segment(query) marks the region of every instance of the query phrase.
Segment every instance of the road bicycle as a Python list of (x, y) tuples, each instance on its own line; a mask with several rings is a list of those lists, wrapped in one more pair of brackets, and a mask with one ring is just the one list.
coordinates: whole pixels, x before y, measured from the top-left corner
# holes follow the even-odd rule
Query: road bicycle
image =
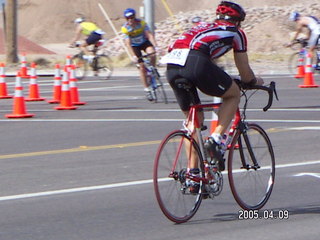
[[(296, 51), (296, 52), (289, 56), (288, 63), (288, 69), (290, 74), (296, 74), (297, 72), (298, 66), (305, 65), (306, 65), (306, 61), (308, 50), (307, 51), (308, 40), (301, 38), (299, 39), (294, 40), (293, 45), (290, 47)], [(316, 50), (316, 54), (313, 55), (311, 62), (313, 63), (312, 66), (312, 70), (313, 72), (320, 71), (320, 68), (316, 69), (318, 62), (319, 64), (320, 58), (320, 47), (319, 44)]]
[[(220, 163), (209, 156), (204, 147), (205, 136), (201, 133), (207, 126), (202, 126), (196, 113), (202, 111), (212, 111), (219, 108), (222, 103), (213, 103), (211, 104), (200, 104), (191, 106), (188, 117), (183, 124), (183, 129), (173, 131), (165, 137), (158, 148), (154, 163), (153, 175), (154, 189), (157, 201), (164, 215), (170, 220), (176, 223), (183, 223), (192, 218), (197, 211), (203, 199), (209, 198), (213, 199), (220, 194), (223, 188), (223, 175)], [(272, 105), (274, 94), (278, 100), (274, 81), (268, 86), (242, 86), (241, 89), (244, 102), (242, 110), (238, 107), (234, 120), (225, 136), (225, 147), (224, 151), (228, 151), (227, 168), (229, 183), (234, 198), (240, 207), (246, 210), (258, 210), (266, 204), (271, 194), (275, 179), (275, 158), (272, 144), (266, 132), (262, 127), (255, 123), (246, 122), (246, 110), (249, 99), (260, 90), (268, 92), (268, 103), (262, 110), (267, 111)], [(190, 172), (190, 163), (192, 158), (198, 160), (199, 174), (195, 175)], [(183, 78), (176, 81), (178, 87), (188, 90), (192, 87)], [(197, 183), (199, 187), (195, 193), (190, 187), (190, 180)]]
[(155, 103), (159, 102), (160, 101), (164, 102), (166, 105), (168, 102), (167, 95), (165, 91), (164, 86), (161, 80), (161, 77), (157, 69), (157, 68), (152, 65), (149, 57), (156, 53), (148, 53), (150, 54), (145, 54), (139, 59), (143, 59), (144, 66), (147, 76), (147, 80), (152, 89), (151, 93)]
[[(109, 79), (112, 74), (113, 70), (113, 67), (111, 58), (105, 53), (103, 48), (105, 43), (105, 39), (101, 39), (103, 40), (99, 40), (95, 45), (94, 43), (93, 47), (88, 51), (92, 53), (93, 58), (88, 59), (84, 57), (85, 55), (83, 51), (81, 50), (71, 58), (72, 63), (76, 66), (75, 72), (76, 78), (80, 80), (83, 79), (89, 75), (89, 71), (92, 70), (94, 76), (98, 76), (103, 79)], [(81, 45), (77, 42), (74, 47), (78, 47)]]

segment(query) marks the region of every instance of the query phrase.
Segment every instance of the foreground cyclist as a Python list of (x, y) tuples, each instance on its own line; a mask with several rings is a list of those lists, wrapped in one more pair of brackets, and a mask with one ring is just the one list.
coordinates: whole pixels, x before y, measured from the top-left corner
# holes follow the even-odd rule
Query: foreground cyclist
[[(132, 61), (135, 63), (138, 63), (141, 81), (143, 85), (146, 96), (149, 101), (154, 101), (151, 90), (148, 85), (146, 73), (144, 66), (142, 58), (141, 60), (142, 54), (142, 50), (148, 54), (155, 52), (156, 42), (154, 36), (150, 30), (146, 22), (140, 19), (136, 19), (136, 11), (131, 8), (127, 8), (124, 12), (124, 17), (126, 18), (127, 22), (122, 26), (121, 30), (125, 35), (125, 42), (130, 52), (133, 57)], [(156, 54), (150, 55), (152, 65), (155, 66), (156, 60)]]
[[(198, 89), (207, 95), (221, 97), (223, 101), (218, 114), (218, 122), (217, 126), (212, 134), (205, 143), (205, 147), (211, 156), (217, 159), (221, 163), (223, 160), (223, 155), (221, 151), (221, 145), (222, 137), (233, 118), (240, 100), (240, 91), (237, 85), (228, 74), (211, 61), (218, 58), (233, 48), (235, 64), (239, 72), (242, 82), (252, 85), (262, 85), (264, 81), (260, 78), (255, 76), (248, 62), (247, 47), (247, 41), (245, 33), (240, 28), (241, 22), (245, 20), (246, 13), (241, 6), (235, 3), (227, 1), (222, 1), (218, 6), (216, 10), (216, 19), (213, 23), (209, 23), (196, 26), (186, 32), (175, 41), (169, 49), (169, 53), (164, 57), (164, 61), (167, 62), (167, 78), (174, 92), (181, 109), (187, 117), (191, 102), (189, 95), (186, 90), (178, 87), (174, 80), (182, 78), (187, 79), (193, 86), (191, 90), (194, 93), (196, 104), (201, 103), (196, 89)], [(192, 172), (197, 173), (197, 161), (193, 162), (190, 167)], [(203, 112), (201, 117), (203, 121)]]

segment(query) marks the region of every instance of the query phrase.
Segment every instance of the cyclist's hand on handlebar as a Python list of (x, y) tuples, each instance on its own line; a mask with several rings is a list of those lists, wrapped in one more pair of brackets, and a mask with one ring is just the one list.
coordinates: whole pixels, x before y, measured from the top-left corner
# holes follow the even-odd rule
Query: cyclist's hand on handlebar
[(234, 78), (234, 80), (239, 86), (240, 87), (244, 89), (247, 89), (257, 85), (258, 86), (262, 86), (264, 84), (264, 80), (259, 76), (256, 76), (255, 78), (256, 82), (255, 83), (245, 82), (241, 80), (238, 78)]
[(138, 63), (138, 57), (137, 56), (133, 56), (132, 55), (131, 60), (134, 64)]
[(76, 42), (72, 42), (74, 43), (69, 43), (71, 44), (67, 47), (71, 48), (75, 48), (79, 46)]
[(284, 47), (288, 47), (286, 48), (292, 47), (293, 43), (294, 42), (292, 42), (284, 44)]
[(256, 79), (257, 81), (255, 85), (263, 85), (264, 84), (264, 80), (259, 76), (256, 76)]
[(77, 41), (70, 43), (69, 47), (71, 48), (75, 48), (80, 46), (81, 45), (81, 41)]

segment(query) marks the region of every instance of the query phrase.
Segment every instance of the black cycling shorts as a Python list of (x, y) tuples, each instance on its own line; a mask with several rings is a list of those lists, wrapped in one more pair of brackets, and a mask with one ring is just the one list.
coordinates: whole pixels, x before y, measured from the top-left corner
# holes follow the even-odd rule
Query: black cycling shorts
[(143, 57), (142, 56), (142, 51), (146, 51), (147, 48), (151, 46), (152, 47), (153, 47), (152, 43), (148, 40), (147, 41), (142, 44), (143, 45), (137, 46), (132, 46), (133, 50), (135, 54), (138, 57), (139, 61), (138, 59), (139, 64), (141, 62), (143, 62), (143, 60), (139, 58)]
[(193, 94), (194, 104), (200, 104), (200, 99), (197, 90), (198, 89), (205, 94), (210, 96), (214, 96), (221, 97), (231, 86), (233, 80), (229, 75), (211, 61), (208, 55), (196, 50), (190, 50), (185, 66), (181, 66), (173, 64), (167, 64), (167, 79), (173, 90), (181, 110), (188, 111), (192, 102), (190, 95), (185, 89), (181, 89), (176, 85), (175, 80), (183, 78), (190, 82), (192, 86), (193, 86), (191, 90)]
[(88, 37), (86, 40), (86, 43), (89, 45), (94, 44), (100, 40), (101, 38), (102, 40), (102, 35), (94, 32), (92, 32)]

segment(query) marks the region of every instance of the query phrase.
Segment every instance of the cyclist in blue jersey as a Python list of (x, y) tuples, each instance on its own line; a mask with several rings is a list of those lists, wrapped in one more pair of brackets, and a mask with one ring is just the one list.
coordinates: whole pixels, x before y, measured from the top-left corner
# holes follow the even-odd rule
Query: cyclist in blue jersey
[[(153, 34), (150, 30), (146, 22), (140, 19), (136, 18), (136, 11), (131, 8), (127, 8), (124, 12), (124, 17), (126, 18), (127, 22), (122, 26), (121, 31), (125, 36), (125, 42), (130, 52), (133, 57), (132, 61), (138, 64), (139, 68), (141, 82), (142, 82), (146, 96), (149, 101), (154, 101), (153, 96), (147, 80), (146, 72), (144, 68), (143, 60), (141, 58), (143, 50), (146, 54), (155, 53), (156, 42)], [(150, 56), (151, 58), (151, 64), (155, 67), (156, 59), (156, 55), (154, 54)]]

